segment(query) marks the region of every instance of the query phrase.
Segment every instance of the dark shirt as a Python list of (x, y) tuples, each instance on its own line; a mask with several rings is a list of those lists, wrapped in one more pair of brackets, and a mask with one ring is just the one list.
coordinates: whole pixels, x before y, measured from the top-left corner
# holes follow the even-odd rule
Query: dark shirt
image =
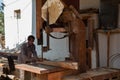
[(21, 52), (19, 56), (18, 57), (18, 62), (21, 63), (26, 63), (26, 61), (30, 61), (33, 57), (37, 58), (37, 53), (35, 49), (35, 45), (34, 44), (32, 45), (28, 45), (28, 43), (23, 43), (25, 44), (22, 44), (21, 48)]

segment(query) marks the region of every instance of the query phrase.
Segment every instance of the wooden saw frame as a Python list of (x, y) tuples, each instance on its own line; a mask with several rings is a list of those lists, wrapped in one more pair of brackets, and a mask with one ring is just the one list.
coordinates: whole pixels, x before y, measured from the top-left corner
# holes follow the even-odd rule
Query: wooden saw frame
[[(81, 19), (79, 14), (77, 10), (72, 6), (69, 6), (69, 8), (66, 4), (62, 14), (57, 21), (56, 24), (50, 25), (46, 25), (46, 23), (44, 23), (44, 22), (41, 18), (41, 8), (43, 3), (42, 0), (36, 0), (36, 34), (38, 41), (39, 44), (42, 45), (42, 38), (43, 40), (41, 33), (42, 35), (42, 31), (45, 30), (48, 35), (47, 39), (48, 45), (47, 43), (47, 47), (43, 47), (42, 50), (42, 51), (45, 50), (49, 50), (49, 36), (55, 37), (50, 34), (52, 32), (63, 32), (68, 34), (64, 36), (63, 37), (63, 38), (67, 36), (69, 37), (69, 49), (70, 55), (69, 60), (74, 61), (78, 63), (78, 70), (80, 73), (85, 72), (86, 72), (86, 34), (85, 25)], [(43, 54), (42, 52), (42, 56), (43, 58)]]

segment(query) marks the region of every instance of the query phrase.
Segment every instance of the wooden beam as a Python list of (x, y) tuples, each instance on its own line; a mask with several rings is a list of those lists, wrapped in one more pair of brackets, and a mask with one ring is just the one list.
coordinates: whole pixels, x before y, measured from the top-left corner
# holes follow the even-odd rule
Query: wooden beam
[(21, 70), (28, 71), (32, 73), (41, 74), (45, 74), (54, 72), (61, 71), (65, 70), (65, 69), (58, 67), (51, 66), (45, 65), (43, 65), (38, 63), (36, 64), (19, 64), (15, 65), (15, 68)]
[(65, 4), (69, 6), (72, 5), (76, 8), (75, 9), (79, 10), (80, 2), (80, 0), (74, 0), (76, 1), (72, 0), (71, 1), (69, 0), (62, 0)]
[(94, 41), (93, 37), (94, 27), (94, 20), (92, 19), (88, 19), (88, 47), (92, 49), (94, 48)]
[(70, 39), (70, 51), (71, 49), (70, 53), (72, 53), (72, 57), (73, 56), (75, 61), (78, 62), (78, 71), (81, 73), (86, 72), (87, 68), (86, 70), (87, 67), (86, 62), (86, 30), (84, 22), (82, 21), (80, 15), (77, 11), (73, 6), (70, 6), (71, 11), (75, 14), (76, 17), (73, 17), (72, 21), (73, 20), (72, 22), (71, 20), (71, 29), (73, 34), (71, 35), (69, 39)]
[(55, 32), (66, 32), (66, 29), (61, 27), (56, 27), (52, 28), (47, 28), (45, 29), (46, 33)]
[(110, 32), (107, 32), (107, 67), (109, 67), (109, 62), (110, 58), (109, 60), (110, 56)]
[(52, 28), (52, 32), (65, 32), (67, 31), (63, 28)]
[(40, 29), (42, 28), (42, 24), (41, 13), (42, 1), (43, 0), (36, 0), (36, 35), (37, 39), (40, 39)]
[(44, 61), (39, 63), (43, 64), (53, 66), (65, 68), (70, 69), (76, 69), (77, 71), (78, 67), (78, 63), (77, 62), (65, 61)]

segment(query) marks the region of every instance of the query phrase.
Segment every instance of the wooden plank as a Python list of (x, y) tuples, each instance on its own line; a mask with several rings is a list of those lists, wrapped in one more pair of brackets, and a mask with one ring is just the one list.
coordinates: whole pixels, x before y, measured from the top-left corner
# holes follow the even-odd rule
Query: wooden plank
[(50, 66), (46, 65), (48, 66), (40, 64), (36, 63), (38, 64), (28, 64), (30, 65), (26, 64), (19, 64), (15, 65), (15, 68), (21, 70), (28, 71), (32, 73), (40, 74), (44, 74), (54, 72), (61, 71), (65, 69), (58, 67)]
[(65, 32), (67, 31), (63, 28), (52, 28), (52, 32)]
[(54, 66), (65, 68), (70, 69), (76, 69), (77, 71), (78, 67), (78, 63), (77, 62), (67, 61), (42, 61), (44, 62), (39, 62), (42, 64)]
[(96, 30), (96, 32), (101, 33), (111, 32), (112, 33), (120, 33), (120, 29), (118, 27), (118, 29), (106, 30), (100, 29)]

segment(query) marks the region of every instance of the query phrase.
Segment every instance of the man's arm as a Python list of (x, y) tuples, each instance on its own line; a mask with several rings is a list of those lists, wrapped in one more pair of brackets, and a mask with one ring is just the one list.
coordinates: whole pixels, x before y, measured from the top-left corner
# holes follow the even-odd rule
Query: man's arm
[(33, 57), (38, 58), (36, 48), (34, 44), (33, 51)]

